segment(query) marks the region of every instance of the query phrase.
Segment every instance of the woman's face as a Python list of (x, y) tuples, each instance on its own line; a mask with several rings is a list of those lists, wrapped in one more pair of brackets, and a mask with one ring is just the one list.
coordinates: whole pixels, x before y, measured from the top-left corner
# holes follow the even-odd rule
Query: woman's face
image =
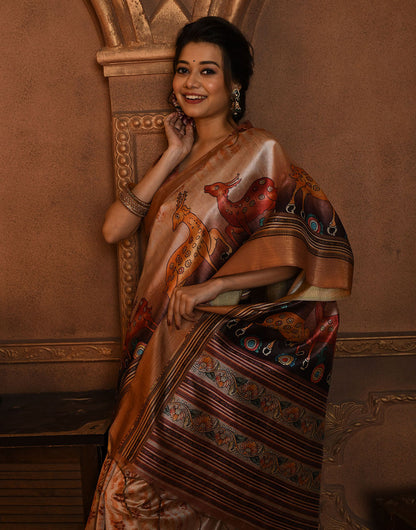
[(194, 119), (220, 117), (228, 117), (230, 105), (230, 90), (226, 87), (222, 52), (220, 47), (214, 44), (205, 42), (191, 42), (184, 47), (179, 57), (173, 82), (173, 89), (179, 104), (185, 113)]

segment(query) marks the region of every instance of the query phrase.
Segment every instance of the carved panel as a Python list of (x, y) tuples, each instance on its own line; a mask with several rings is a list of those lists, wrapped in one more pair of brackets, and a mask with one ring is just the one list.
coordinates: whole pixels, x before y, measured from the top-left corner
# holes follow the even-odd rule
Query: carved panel
[(321, 530), (371, 530), (366, 524), (357, 517), (349, 507), (346, 500), (344, 488), (338, 485), (333, 487), (331, 490), (325, 490), (321, 492), (321, 511), (320, 526)]
[[(164, 112), (145, 111), (140, 113), (122, 113), (113, 115), (114, 152), (116, 187), (117, 193), (130, 183), (136, 183), (138, 179), (137, 162), (135, 158), (137, 135), (162, 134), (164, 116), (170, 112), (168, 110)], [(119, 292), (121, 327), (124, 334), (131, 311), (139, 277), (141, 258), (143, 251), (140, 244), (139, 236), (137, 234), (120, 242), (118, 249), (119, 273)]]
[(120, 345), (118, 341), (111, 341), (101, 342), (97, 341), (73, 342), (69, 342), (17, 343), (2, 344), (0, 347), (0, 364), (44, 363), (47, 362), (76, 362), (81, 361), (86, 362), (117, 361), (120, 356)]
[(343, 450), (350, 437), (362, 429), (382, 424), (384, 420), (385, 407), (396, 404), (411, 403), (416, 403), (416, 392), (410, 392), (406, 393), (369, 393), (368, 403), (356, 402), (345, 402), (337, 404), (329, 403), (327, 408), (324, 458), (324, 462), (338, 465), (343, 463)]
[[(348, 474), (348, 470), (344, 465), (344, 450), (353, 437), (371, 427), (384, 425), (386, 409), (394, 405), (411, 405), (416, 403), (416, 391), (409, 392), (390, 392), (370, 393), (367, 403), (352, 401), (337, 403), (329, 403), (326, 418), (323, 479), (321, 498), (321, 530), (343, 530), (347, 529), (360, 530), (371, 530), (374, 524), (370, 521), (363, 521), (349, 506), (344, 487), (344, 483)], [(356, 467), (360, 465), (370, 455), (365, 454), (356, 456)], [(393, 458), (389, 453), (386, 458)], [(373, 438), (369, 432), (368, 439)], [(398, 462), (400, 462), (400, 455), (398, 455)], [(407, 465), (413, 465), (410, 461)]]

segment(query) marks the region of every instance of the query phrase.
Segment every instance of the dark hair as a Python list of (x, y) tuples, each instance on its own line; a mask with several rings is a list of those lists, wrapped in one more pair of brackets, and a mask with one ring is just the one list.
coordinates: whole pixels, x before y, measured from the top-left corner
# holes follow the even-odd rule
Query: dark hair
[(254, 61), (253, 58), (253, 49), (251, 45), (239, 29), (227, 20), (220, 17), (211, 16), (207, 16), (185, 25), (179, 33), (176, 42), (176, 47), (173, 66), (175, 71), (182, 50), (188, 43), (195, 42), (205, 42), (215, 44), (221, 48), (223, 57), (225, 82), (230, 89), (233, 81), (241, 85), (240, 94), (240, 103), (241, 111), (237, 116), (233, 116), (235, 121), (239, 121), (244, 114), (245, 108), (246, 93), (253, 70)]

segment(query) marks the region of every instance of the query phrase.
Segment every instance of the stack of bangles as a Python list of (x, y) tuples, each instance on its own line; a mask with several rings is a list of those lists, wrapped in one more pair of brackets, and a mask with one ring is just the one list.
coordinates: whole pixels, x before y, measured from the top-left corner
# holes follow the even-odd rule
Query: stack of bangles
[(126, 186), (119, 194), (119, 199), (122, 204), (132, 213), (137, 216), (142, 218), (145, 217), (150, 207), (150, 203), (145, 202), (138, 197), (134, 194), (129, 186)]

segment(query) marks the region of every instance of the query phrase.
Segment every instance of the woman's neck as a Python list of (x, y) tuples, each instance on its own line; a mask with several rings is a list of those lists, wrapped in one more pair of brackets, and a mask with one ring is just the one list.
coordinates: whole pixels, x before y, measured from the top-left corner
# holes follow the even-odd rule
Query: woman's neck
[(199, 119), (195, 120), (196, 131), (197, 135), (195, 143), (201, 146), (218, 143), (222, 139), (229, 135), (236, 128), (236, 124), (222, 115), (221, 117)]
[(189, 154), (182, 162), (179, 166), (180, 171), (184, 170), (202, 157), (214, 148), (232, 133), (238, 126), (231, 120), (229, 121), (226, 116), (225, 119), (221, 117), (221, 119), (215, 118), (206, 118), (195, 121), (196, 134), (195, 141)]

